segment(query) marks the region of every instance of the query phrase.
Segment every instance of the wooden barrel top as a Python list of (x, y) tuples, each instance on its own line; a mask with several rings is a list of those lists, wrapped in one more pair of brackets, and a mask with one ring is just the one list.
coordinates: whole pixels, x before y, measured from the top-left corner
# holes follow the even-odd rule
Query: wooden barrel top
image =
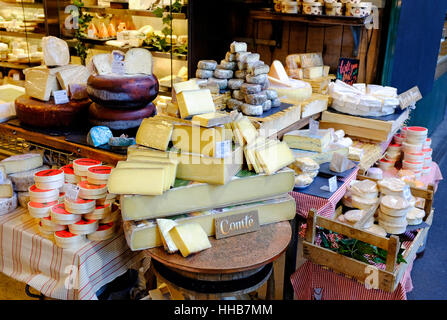
[(185, 258), (179, 253), (171, 254), (167, 253), (163, 247), (159, 247), (145, 250), (145, 254), (169, 267), (191, 272), (212, 274), (221, 273), (231, 273), (240, 272), (253, 269), (260, 267), (277, 259), (286, 249), (291, 239), (291, 227), (288, 221), (262, 226), (259, 231), (217, 240), (213, 237), (209, 237), (212, 247), (196, 254), (191, 255)]

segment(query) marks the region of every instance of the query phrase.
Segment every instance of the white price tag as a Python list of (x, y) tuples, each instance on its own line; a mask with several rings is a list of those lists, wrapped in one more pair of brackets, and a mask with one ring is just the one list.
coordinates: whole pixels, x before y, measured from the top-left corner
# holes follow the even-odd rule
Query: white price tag
[(225, 140), (227, 141), (217, 142), (216, 144), (215, 153), (215, 157), (218, 158), (223, 158), (230, 154), (231, 152), (231, 140)]
[(80, 190), (79, 186), (73, 184), (67, 183), (64, 185), (65, 197), (72, 200), (76, 200), (78, 198), (79, 190)]
[(55, 104), (64, 104), (69, 102), (69, 97), (68, 99), (67, 91), (65, 90), (56, 90), (58, 91), (53, 91), (53, 93)]
[(124, 61), (118, 61), (114, 60), (113, 62), (112, 60), (112, 66), (111, 64), (112, 69), (112, 73), (122, 75), (125, 73), (124, 65)]
[(338, 187), (337, 181), (337, 177), (336, 176), (332, 176), (334, 177), (329, 178), (328, 183), (329, 181), (329, 192), (331, 192), (332, 193), (336, 191)]
[(309, 133), (313, 135), (318, 135), (319, 125), (319, 121), (313, 120), (315, 119), (310, 118), (309, 121)]
[(407, 200), (409, 200), (412, 196), (410, 188), (407, 184), (404, 188), (403, 193), (403, 197)]
[(90, 29), (88, 31), (88, 36), (87, 34), (88, 38), (96, 38), (94, 32), (94, 30)]

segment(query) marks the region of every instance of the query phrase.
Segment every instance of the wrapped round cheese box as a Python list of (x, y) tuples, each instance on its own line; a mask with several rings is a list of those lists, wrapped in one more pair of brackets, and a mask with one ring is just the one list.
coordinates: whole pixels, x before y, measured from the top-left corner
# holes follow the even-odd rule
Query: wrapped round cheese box
[(43, 203), (30, 201), (29, 203), (28, 201), (28, 210), (30, 215), (35, 218), (40, 218), (49, 217), (50, 215), (50, 210), (53, 206), (58, 204), (58, 201), (54, 201), (46, 203)]
[(87, 175), (87, 179), (88, 183), (97, 185), (106, 184), (110, 175), (112, 168), (113, 167), (107, 166), (96, 166), (88, 169)]
[(40, 220), (41, 227), (47, 231), (49, 232), (53, 232), (65, 230), (67, 228), (66, 225), (61, 225), (56, 223), (52, 221), (51, 216), (47, 217), (45, 217)]
[(30, 197), (30, 201), (45, 203), (48, 202), (57, 201), (59, 198), (59, 189), (38, 189), (36, 185), (32, 185), (28, 190)]
[(37, 188), (42, 189), (57, 189), (61, 188), (64, 184), (64, 171), (59, 169), (46, 169), (48, 170), (43, 170), (35, 173), (34, 176), (35, 184)]
[(75, 200), (70, 199), (65, 197), (64, 201), (65, 209), (69, 212), (75, 214), (81, 214), (92, 213), (95, 209), (96, 204), (95, 200), (87, 199), (83, 199), (79, 198)]
[(82, 218), (82, 219), (75, 223), (68, 226), (70, 232), (76, 234), (80, 235), (84, 235), (89, 234), (96, 231), (98, 227), (98, 221), (89, 219)]
[(380, 210), (385, 214), (389, 216), (397, 217), (401, 217), (406, 215), (410, 208), (410, 205), (408, 201), (403, 198), (399, 196), (385, 195), (387, 196), (382, 197), (380, 205)]
[(100, 205), (96, 205), (94, 211), (84, 215), (85, 218), (90, 219), (96, 220), (100, 220), (110, 215), (112, 211), (112, 204), (108, 203), (110, 204)]
[(54, 239), (55, 241), (57, 246), (65, 249), (74, 248), (81, 246), (85, 241), (85, 235), (76, 234), (72, 233), (69, 231), (64, 230), (62, 231), (58, 231), (54, 233)]
[(350, 188), (351, 194), (359, 197), (364, 198), (374, 199), (378, 197), (378, 190), (376, 182), (375, 182), (371, 180), (364, 180), (362, 181), (353, 181), (350, 186)]
[(14, 190), (18, 192), (28, 192), (29, 187), (33, 185), (34, 183), (34, 174), (37, 172), (45, 170), (50, 168), (49, 167), (45, 165), (35, 169), (14, 173), (9, 175), (10, 180), (12, 181)]
[(73, 184), (76, 184), (81, 181), (81, 178), (79, 176), (75, 175), (74, 171), (73, 164), (69, 164), (59, 168), (64, 172), (64, 176), (65, 182)]
[(80, 189), (79, 192), (79, 197), (85, 199), (99, 199), (104, 197), (107, 192), (107, 184), (99, 184), (101, 185), (92, 184), (87, 181), (81, 181), (78, 185)]
[(112, 211), (110, 214), (99, 221), (100, 224), (106, 224), (111, 222), (115, 222), (121, 219), (121, 212), (119, 207), (113, 204)]
[(68, 225), (73, 224), (79, 221), (82, 217), (81, 215), (77, 214), (73, 214), (67, 211), (65, 208), (64, 204), (58, 204), (52, 207), (51, 206), (50, 213), (52, 222), (62, 225)]
[(86, 177), (88, 172), (89, 167), (99, 166), (103, 163), (102, 162), (97, 160), (86, 158), (81, 158), (73, 161), (73, 164), (74, 174), (82, 177)]
[(385, 195), (389, 195), (402, 196), (406, 186), (405, 182), (398, 178), (385, 178), (385, 179), (378, 181), (379, 188), (381, 193)]
[(96, 231), (87, 235), (87, 239), (94, 241), (101, 241), (106, 240), (112, 238), (115, 234), (115, 227), (116, 227), (114, 222), (109, 222), (111, 223), (103, 224), (99, 224), (99, 225)]

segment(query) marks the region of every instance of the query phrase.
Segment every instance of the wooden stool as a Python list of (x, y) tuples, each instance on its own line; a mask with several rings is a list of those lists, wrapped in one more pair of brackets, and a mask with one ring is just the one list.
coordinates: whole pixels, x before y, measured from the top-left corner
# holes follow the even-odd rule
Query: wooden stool
[(145, 254), (151, 257), (155, 274), (159, 280), (178, 291), (187, 299), (219, 299), (244, 295), (257, 290), (268, 280), (267, 289), (267, 299), (274, 299), (274, 291), (273, 262), (286, 250), (291, 238), (291, 228), (289, 222), (282, 222), (278, 223), (262, 226), (259, 231), (223, 239), (217, 240), (213, 237), (209, 238), (212, 245), (211, 248), (185, 258), (178, 253), (174, 254), (169, 254), (161, 247), (145, 250)]

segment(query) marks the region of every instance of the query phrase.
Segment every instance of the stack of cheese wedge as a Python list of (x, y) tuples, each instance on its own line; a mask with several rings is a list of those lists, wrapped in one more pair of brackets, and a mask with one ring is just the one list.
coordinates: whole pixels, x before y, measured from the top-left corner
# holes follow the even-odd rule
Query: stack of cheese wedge
[[(57, 246), (64, 248), (75, 248), (85, 243), (87, 239), (97, 241), (109, 239), (116, 234), (118, 221), (120, 217), (119, 207), (114, 202), (116, 196), (107, 192), (107, 183), (112, 167), (102, 166), (100, 161), (92, 159), (83, 158), (75, 160), (71, 163), (58, 169), (46, 169), (34, 173), (34, 184), (29, 188), (30, 200), (28, 204), (28, 210), (30, 215), (39, 220), (38, 228), (41, 235), (54, 241)], [(71, 198), (72, 191), (78, 189), (77, 198)], [(76, 184), (77, 188), (73, 188)]]

